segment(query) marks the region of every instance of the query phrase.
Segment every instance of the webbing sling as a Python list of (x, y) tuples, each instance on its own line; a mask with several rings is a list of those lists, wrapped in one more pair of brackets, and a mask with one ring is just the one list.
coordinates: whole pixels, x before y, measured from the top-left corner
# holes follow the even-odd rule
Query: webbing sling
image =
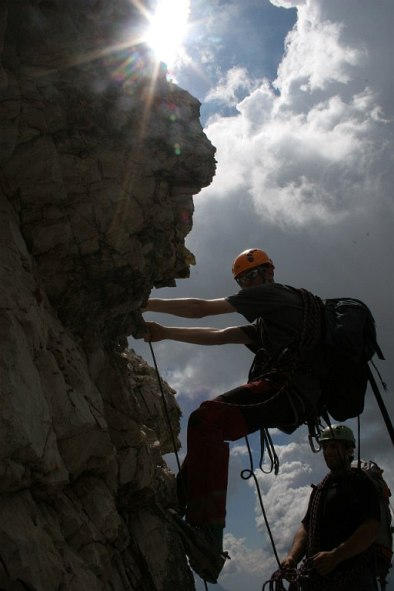
[[(369, 364), (368, 365), (368, 379), (369, 381), (377, 402), (380, 410), (388, 431), (390, 437), (394, 446), (394, 428), (385, 405), (377, 384)], [(385, 385), (381, 379), (383, 387), (385, 387)]]

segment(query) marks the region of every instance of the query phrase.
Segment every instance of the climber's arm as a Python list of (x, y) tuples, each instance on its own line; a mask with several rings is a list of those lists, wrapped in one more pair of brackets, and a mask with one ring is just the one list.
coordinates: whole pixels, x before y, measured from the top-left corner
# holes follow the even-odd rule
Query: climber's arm
[(201, 318), (207, 316), (236, 312), (235, 308), (224, 298), (214, 299), (188, 298), (162, 299), (156, 298), (151, 298), (142, 312), (157, 312), (170, 314), (181, 317), (192, 318)]
[(167, 339), (189, 343), (204, 345), (241, 344), (248, 344), (252, 343), (252, 339), (248, 335), (241, 327), (216, 328), (210, 327), (174, 327), (164, 326), (154, 322), (145, 322), (149, 332), (143, 337), (146, 342), (153, 342)]

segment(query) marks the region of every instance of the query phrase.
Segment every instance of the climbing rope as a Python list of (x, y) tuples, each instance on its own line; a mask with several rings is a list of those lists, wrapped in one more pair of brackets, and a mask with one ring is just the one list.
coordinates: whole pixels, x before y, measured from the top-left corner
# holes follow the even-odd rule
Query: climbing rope
[(358, 444), (357, 448), (358, 452), (357, 457), (357, 463), (359, 470), (361, 467), (361, 424), (360, 415), (358, 415), (357, 418), (357, 432)]
[(149, 345), (155, 369), (160, 391), (166, 418), (170, 433), (177, 464), (179, 472), (181, 468), (179, 457), (177, 450), (176, 439), (172, 427), (168, 407), (163, 388), (162, 382), (158, 368), (155, 356), (152, 345), (150, 340)]
[[(294, 569), (285, 568), (281, 565), (272, 533), (265, 510), (260, 487), (254, 469), (253, 457), (249, 441), (246, 435), (245, 439), (250, 463), (250, 467), (241, 471), (240, 475), (243, 480), (247, 480), (253, 477), (257, 493), (261, 510), (269, 536), (276, 561), (278, 565), (278, 569), (273, 574), (270, 579), (263, 584), (262, 591), (300, 591), (301, 589), (301, 581), (309, 577), (307, 572)], [(269, 448), (269, 453), (271, 465), (271, 470), (277, 475), (279, 468), (279, 460), (277, 455), (271, 438), (267, 430), (262, 430), (260, 439), (261, 443), (260, 451), (261, 453), (259, 464), (261, 472), (268, 473), (262, 468), (264, 451), (264, 445), (267, 445), (267, 451)], [(285, 578), (290, 584), (287, 590), (282, 582)]]
[(263, 502), (260, 488), (254, 469), (253, 458), (249, 441), (248, 436), (245, 436), (245, 439), (250, 463), (250, 467), (241, 471), (240, 475), (243, 480), (247, 480), (253, 478), (255, 485), (262, 513), (265, 523), (270, 539), (274, 554), (279, 567), (280, 569), (280, 562), (273, 537), (264, 506)]
[[(267, 591), (301, 591), (301, 582), (304, 580), (309, 578), (308, 575), (294, 568), (286, 568), (282, 567), (276, 571), (272, 574), (270, 579), (263, 584), (262, 591), (269, 590)], [(286, 589), (283, 583), (284, 578), (288, 583), (289, 581), (289, 586), (287, 590)]]
[[(272, 473), (273, 471), (276, 476), (278, 474), (280, 465), (278, 457), (270, 434), (268, 429), (261, 429), (260, 432), (260, 454), (259, 467), (261, 471), (266, 474)], [(263, 465), (265, 452), (266, 450), (269, 457), (270, 464), (270, 468), (267, 470), (263, 468)]]
[[(304, 290), (300, 290), (304, 305), (304, 309), (302, 329), (297, 349), (296, 350), (304, 352), (313, 346), (320, 337), (321, 323), (321, 301)], [(259, 464), (260, 470), (264, 473), (274, 472), (276, 476), (279, 471), (279, 459), (277, 455), (268, 429), (262, 429), (260, 432), (260, 460)], [(281, 573), (281, 566), (275, 543), (265, 510), (259, 484), (254, 469), (253, 458), (249, 441), (247, 435), (245, 437), (250, 463), (250, 468), (242, 470), (241, 477), (244, 481), (253, 478), (258, 496), (260, 507), (279, 569)], [(181, 468), (176, 448), (175, 439), (171, 425), (168, 409), (156, 360), (151, 342), (149, 342), (151, 352), (165, 410), (167, 420), (170, 430), (179, 471)], [(298, 364), (298, 359), (299, 355), (295, 353), (293, 348), (289, 357), (284, 365), (288, 365), (289, 375), (294, 372)], [(288, 399), (293, 408), (295, 421), (293, 426), (299, 425), (299, 417), (291, 397), (294, 393), (287, 392)], [(263, 466), (265, 449), (267, 450), (270, 466), (267, 471)], [(285, 350), (284, 355), (286, 358), (289, 350)], [(283, 386), (277, 394), (282, 394)], [(208, 585), (203, 578), (206, 590)], [(274, 591), (281, 591), (280, 586)], [(279, 586), (279, 577), (277, 582)]]
[[(167, 403), (164, 392), (162, 381), (151, 342), (149, 340), (149, 345), (157, 378), (158, 383), (165, 412), (166, 419), (171, 436), (172, 443), (174, 452), (176, 459), (178, 470), (180, 472), (181, 468), (179, 457), (177, 450), (176, 441), (173, 429), (171, 423), (170, 416)], [(208, 588), (206, 580), (202, 578), (204, 585), (206, 591), (208, 591)]]
[[(299, 291), (303, 301), (303, 311), (302, 330), (295, 344), (282, 352), (276, 361), (275, 367), (285, 371), (287, 378), (286, 382), (277, 394), (285, 392), (288, 398), (288, 402), (293, 409), (294, 423), (291, 427), (297, 427), (300, 423), (300, 417), (291, 397), (297, 396), (296, 392), (286, 392), (286, 388), (291, 376), (295, 371), (303, 354), (314, 347), (321, 337), (322, 323), (322, 301), (303, 289)], [(281, 565), (265, 509), (258, 480), (254, 471), (253, 458), (248, 438), (244, 436), (249, 456), (250, 468), (242, 470), (241, 477), (245, 481), (253, 477), (261, 510), (279, 570), (264, 584), (263, 591), (268, 584), (270, 591), (286, 591), (283, 585), (283, 579), (292, 580), (292, 587), (293, 591), (299, 590), (297, 569), (292, 573), (285, 571)], [(277, 475), (279, 471), (279, 460), (268, 429), (261, 429), (260, 434), (260, 457), (259, 468), (265, 474), (273, 472)], [(319, 451), (320, 447), (316, 448), (313, 444), (313, 437), (318, 441), (319, 430), (315, 420), (313, 425), (314, 431), (312, 436), (312, 421), (309, 422), (309, 441), (313, 451)], [(258, 357), (259, 368), (262, 372), (266, 371), (271, 362), (262, 363)], [(267, 450), (269, 461), (269, 468), (267, 471), (263, 466), (265, 449)], [(258, 364), (254, 363), (248, 376), (251, 378)], [(303, 402), (300, 396), (298, 401)]]

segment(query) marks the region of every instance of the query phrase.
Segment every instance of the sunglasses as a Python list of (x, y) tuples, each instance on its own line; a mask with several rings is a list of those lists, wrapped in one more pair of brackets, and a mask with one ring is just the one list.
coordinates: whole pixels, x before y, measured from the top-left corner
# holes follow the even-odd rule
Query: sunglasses
[(254, 269), (240, 277), (236, 278), (237, 283), (242, 287), (243, 287), (254, 280), (259, 274), (259, 270), (258, 269)]

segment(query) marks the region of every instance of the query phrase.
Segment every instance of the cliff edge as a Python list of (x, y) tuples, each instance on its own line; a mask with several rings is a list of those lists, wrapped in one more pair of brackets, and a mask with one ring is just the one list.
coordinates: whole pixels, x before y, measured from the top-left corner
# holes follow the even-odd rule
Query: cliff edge
[[(211, 182), (215, 169), (214, 150), (199, 123), (199, 102), (188, 93), (166, 80), (165, 73), (138, 39), (142, 13), (128, 0), (97, 1), (89, 0), (7, 0), (0, 3), (0, 189), (1, 209), (0, 261), (1, 277), (0, 308), (1, 359), (0, 436), (0, 589), (16, 591), (187, 591), (195, 586), (180, 542), (165, 517), (165, 508), (174, 502), (174, 477), (161, 456), (173, 450), (155, 372), (127, 347), (126, 336), (142, 327), (141, 309), (153, 286), (172, 285), (176, 277), (187, 277), (193, 256), (185, 247), (184, 238), (192, 228), (193, 196)], [(180, 413), (172, 389), (164, 383), (164, 391), (174, 431), (178, 434)]]

